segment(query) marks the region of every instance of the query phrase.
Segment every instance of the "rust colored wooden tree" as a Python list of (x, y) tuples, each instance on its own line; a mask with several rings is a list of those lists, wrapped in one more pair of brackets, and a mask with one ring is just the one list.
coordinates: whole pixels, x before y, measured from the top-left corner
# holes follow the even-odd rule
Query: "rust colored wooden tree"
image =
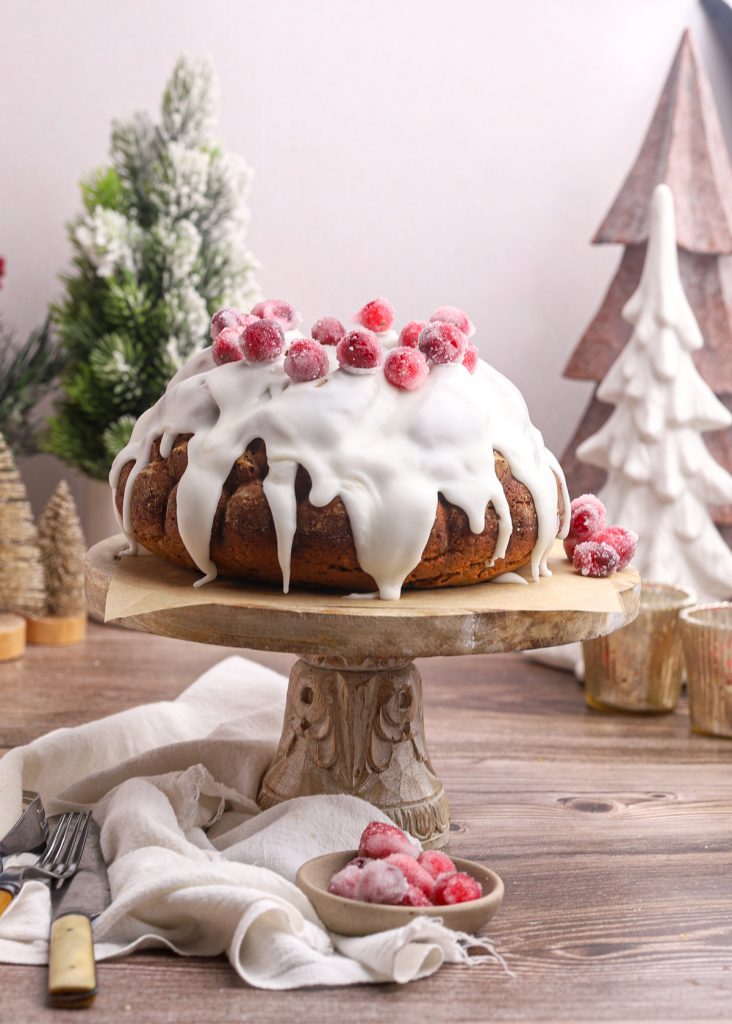
[[(677, 241), (682, 283), (704, 337), (705, 346), (695, 353), (696, 368), (728, 409), (732, 410), (732, 169), (710, 86), (699, 61), (688, 29), (683, 35), (638, 157), (612, 206), (593, 239), (593, 244), (620, 244), (626, 246), (620, 265), (599, 309), (565, 367), (564, 377), (601, 382), (630, 338), (631, 328), (620, 312), (639, 284), (646, 253), (652, 192), (662, 181), (670, 186), (676, 205)], [(612, 413), (612, 407), (598, 399), (596, 390), (562, 458), (571, 494), (600, 491), (606, 475), (603, 469), (581, 462), (576, 453), (581, 442), (598, 431)], [(726, 469), (732, 472), (732, 428), (705, 437), (712, 456)], [(711, 509), (728, 542), (732, 541), (732, 504)]]

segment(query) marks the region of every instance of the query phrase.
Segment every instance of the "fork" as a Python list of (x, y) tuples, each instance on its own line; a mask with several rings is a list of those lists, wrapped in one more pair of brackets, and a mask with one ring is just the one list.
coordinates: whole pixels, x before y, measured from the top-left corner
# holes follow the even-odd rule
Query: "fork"
[(35, 864), (20, 867), (0, 872), (0, 915), (5, 911), (27, 880), (34, 879), (49, 882), (53, 887), (57, 887), (74, 874), (78, 867), (89, 828), (90, 812), (66, 812), (60, 816), (57, 827), (43, 854)]

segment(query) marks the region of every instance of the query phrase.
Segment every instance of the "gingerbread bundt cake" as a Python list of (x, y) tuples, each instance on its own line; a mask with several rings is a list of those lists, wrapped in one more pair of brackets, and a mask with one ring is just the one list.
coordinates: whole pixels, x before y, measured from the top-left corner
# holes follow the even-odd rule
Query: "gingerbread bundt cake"
[(411, 321), (397, 338), (383, 306), (370, 316), (368, 305), (357, 315), (362, 326), (351, 333), (332, 317), (318, 322), (307, 340), (296, 329), (296, 315), (288, 303), (270, 302), (245, 315), (224, 309), (212, 321), (213, 346), (193, 356), (171, 381), (163, 397), (137, 420), (129, 443), (117, 456), (110, 476), (118, 517), (128, 539), (165, 559), (203, 572), (202, 584), (219, 575), (253, 581), (334, 587), (349, 591), (378, 591), (382, 598), (398, 599), (402, 587), (442, 587), (484, 582), (529, 563), (534, 580), (547, 572), (546, 558), (556, 536), (565, 533), (569, 501), (562, 471), (531, 421), (519, 389), (481, 359), (467, 337), (471, 326), (460, 310), (440, 309), (426, 325)]

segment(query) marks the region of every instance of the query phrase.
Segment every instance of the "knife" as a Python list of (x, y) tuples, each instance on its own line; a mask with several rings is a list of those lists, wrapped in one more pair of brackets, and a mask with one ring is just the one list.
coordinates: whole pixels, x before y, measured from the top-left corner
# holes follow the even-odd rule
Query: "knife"
[(27, 794), (31, 798), (26, 804), (26, 796), (24, 792), (24, 801), (25, 807), (21, 815), (5, 836), (0, 841), (0, 872), (3, 866), (3, 857), (24, 852), (35, 852), (42, 849), (47, 842), (49, 829), (41, 799), (37, 794)]
[(51, 1004), (61, 1006), (83, 1006), (92, 1002), (97, 992), (96, 969), (91, 921), (110, 904), (110, 894), (106, 866), (100, 850), (98, 825), (91, 819), (87, 838), (78, 869), (69, 881), (57, 893), (52, 890), (54, 913), (50, 931), (49, 951), (48, 993)]

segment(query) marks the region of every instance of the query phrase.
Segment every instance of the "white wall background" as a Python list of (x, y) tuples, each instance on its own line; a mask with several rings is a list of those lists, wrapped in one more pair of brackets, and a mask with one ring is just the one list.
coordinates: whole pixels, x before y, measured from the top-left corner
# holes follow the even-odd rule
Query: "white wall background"
[[(78, 179), (107, 158), (110, 121), (141, 108), (156, 111), (164, 83), (180, 51), (212, 52), (221, 79), (220, 139), (255, 167), (250, 237), (265, 294), (292, 299), (309, 320), (328, 312), (344, 317), (373, 294), (387, 294), (403, 319), (424, 315), (443, 302), (464, 306), (476, 321), (481, 354), (518, 383), (550, 446), (561, 451), (588, 397), (588, 386), (561, 380), (561, 368), (599, 302), (620, 256), (618, 249), (587, 244), (635, 157), (682, 30), (690, 25), (717, 98), (728, 137), (732, 137), (732, 60), (697, 0), (191, 0), (63, 0), (0, 0), (0, 251), (9, 265), (0, 308), (22, 333), (41, 321), (69, 255), (63, 224), (79, 209)], [(35, 504), (41, 504), (64, 469), (43, 456), (23, 465)]]

